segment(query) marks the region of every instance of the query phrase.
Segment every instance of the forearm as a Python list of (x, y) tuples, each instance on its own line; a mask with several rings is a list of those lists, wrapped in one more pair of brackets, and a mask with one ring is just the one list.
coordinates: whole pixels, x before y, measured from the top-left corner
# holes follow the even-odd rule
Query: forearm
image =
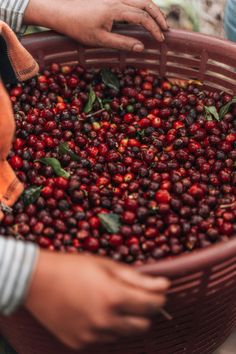
[(23, 17), (24, 13), (29, 1), (30, 0), (0, 0), (0, 20), (4, 21), (5, 22), (17, 33), (21, 32)]
[(33, 25), (45, 27), (54, 29), (58, 23), (59, 14), (61, 13), (61, 7), (66, 4), (68, 4), (68, 1), (54, 0), (29, 0), (27, 7), (26, 7), (23, 19), (23, 23), (27, 25)]
[(0, 237), (0, 313), (4, 315), (10, 315), (18, 306), (22, 304), (28, 289), (32, 274), (34, 270), (39, 248), (32, 244), (14, 240), (15, 239), (7, 239), (3, 237)]
[(83, 16), (84, 12), (84, 1), (76, 0), (30, 0), (24, 14), (23, 23), (26, 25), (32, 25), (44, 27), (48, 28), (71, 37), (75, 39), (80, 40), (78, 37), (78, 33), (84, 20)]

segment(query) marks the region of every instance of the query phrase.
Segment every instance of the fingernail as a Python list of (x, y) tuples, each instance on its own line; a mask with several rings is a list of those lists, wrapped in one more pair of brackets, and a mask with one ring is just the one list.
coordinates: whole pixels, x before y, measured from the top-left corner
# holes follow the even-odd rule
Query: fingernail
[(161, 35), (161, 41), (164, 41), (165, 39), (165, 37), (163, 33)]
[(133, 50), (133, 51), (138, 52), (142, 52), (144, 50), (144, 46), (140, 43), (136, 43), (135, 45), (134, 43)]

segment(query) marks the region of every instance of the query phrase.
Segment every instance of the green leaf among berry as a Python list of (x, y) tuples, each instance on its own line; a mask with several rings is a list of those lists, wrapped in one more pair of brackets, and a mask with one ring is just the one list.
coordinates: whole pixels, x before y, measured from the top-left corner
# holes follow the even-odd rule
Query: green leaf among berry
[(211, 120), (214, 119), (218, 121), (220, 121), (221, 120), (218, 112), (217, 111), (216, 107), (214, 106), (204, 106), (205, 110), (205, 116), (207, 120)]
[(102, 213), (98, 214), (99, 219), (102, 225), (108, 233), (117, 233), (119, 232), (120, 224), (120, 219), (118, 215), (114, 213), (107, 214), (105, 213)]
[(86, 113), (86, 114), (90, 112), (91, 112), (92, 109), (97, 97), (96, 94), (91, 86), (90, 87), (90, 92), (89, 90), (88, 100), (84, 108), (84, 113)]
[(36, 202), (40, 195), (41, 191), (43, 187), (41, 186), (37, 186), (39, 187), (30, 187), (24, 191), (22, 198), (23, 198), (24, 205), (27, 206)]
[(120, 87), (120, 84), (119, 80), (116, 75), (107, 68), (103, 68), (101, 71), (101, 75), (103, 83), (108, 87), (114, 89), (115, 91), (119, 91)]
[(236, 95), (230, 102), (226, 104), (222, 107), (221, 107), (219, 115), (220, 119), (223, 119), (225, 115), (229, 112), (232, 105), (235, 104), (236, 104)]
[(73, 150), (72, 150), (69, 148), (68, 143), (61, 143), (59, 146), (59, 153), (63, 155), (66, 154), (70, 156), (73, 161), (81, 162), (79, 161), (81, 160), (79, 156), (74, 153)]
[(136, 136), (138, 139), (142, 139), (145, 135), (145, 131), (143, 128), (142, 130), (138, 130), (136, 134)]
[(67, 180), (70, 176), (70, 175), (67, 171), (63, 169), (59, 161), (55, 158), (42, 158), (36, 161), (40, 162), (48, 166), (50, 166), (52, 167), (54, 171), (57, 176), (67, 178)]

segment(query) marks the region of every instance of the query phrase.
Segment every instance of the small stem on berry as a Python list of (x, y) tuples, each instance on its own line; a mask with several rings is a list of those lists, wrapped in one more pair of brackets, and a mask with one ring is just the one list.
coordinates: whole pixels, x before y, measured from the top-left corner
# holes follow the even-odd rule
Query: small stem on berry
[(169, 314), (166, 310), (162, 309), (159, 310), (160, 314), (164, 315), (162, 316), (169, 321), (173, 320), (173, 316)]
[(86, 115), (87, 118), (90, 118), (99, 114), (105, 111), (105, 109), (101, 109), (93, 113)]
[(220, 208), (223, 209), (229, 209), (235, 207), (236, 207), (236, 201), (230, 204), (221, 205)]

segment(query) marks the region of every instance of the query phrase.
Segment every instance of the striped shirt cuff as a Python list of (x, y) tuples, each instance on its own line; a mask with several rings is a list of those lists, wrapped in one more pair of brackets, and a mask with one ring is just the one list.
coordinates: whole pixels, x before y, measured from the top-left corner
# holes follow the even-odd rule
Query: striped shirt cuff
[(22, 27), (23, 16), (26, 8), (29, 2), (29, 0), (0, 0), (0, 19), (5, 22), (11, 27), (13, 31), (19, 34), (23, 33), (25, 29), (25, 26)]
[(38, 249), (36, 245), (2, 237), (0, 237), (0, 313), (7, 316), (14, 312), (19, 305), (21, 305), (26, 295), (35, 266), (38, 253)]

